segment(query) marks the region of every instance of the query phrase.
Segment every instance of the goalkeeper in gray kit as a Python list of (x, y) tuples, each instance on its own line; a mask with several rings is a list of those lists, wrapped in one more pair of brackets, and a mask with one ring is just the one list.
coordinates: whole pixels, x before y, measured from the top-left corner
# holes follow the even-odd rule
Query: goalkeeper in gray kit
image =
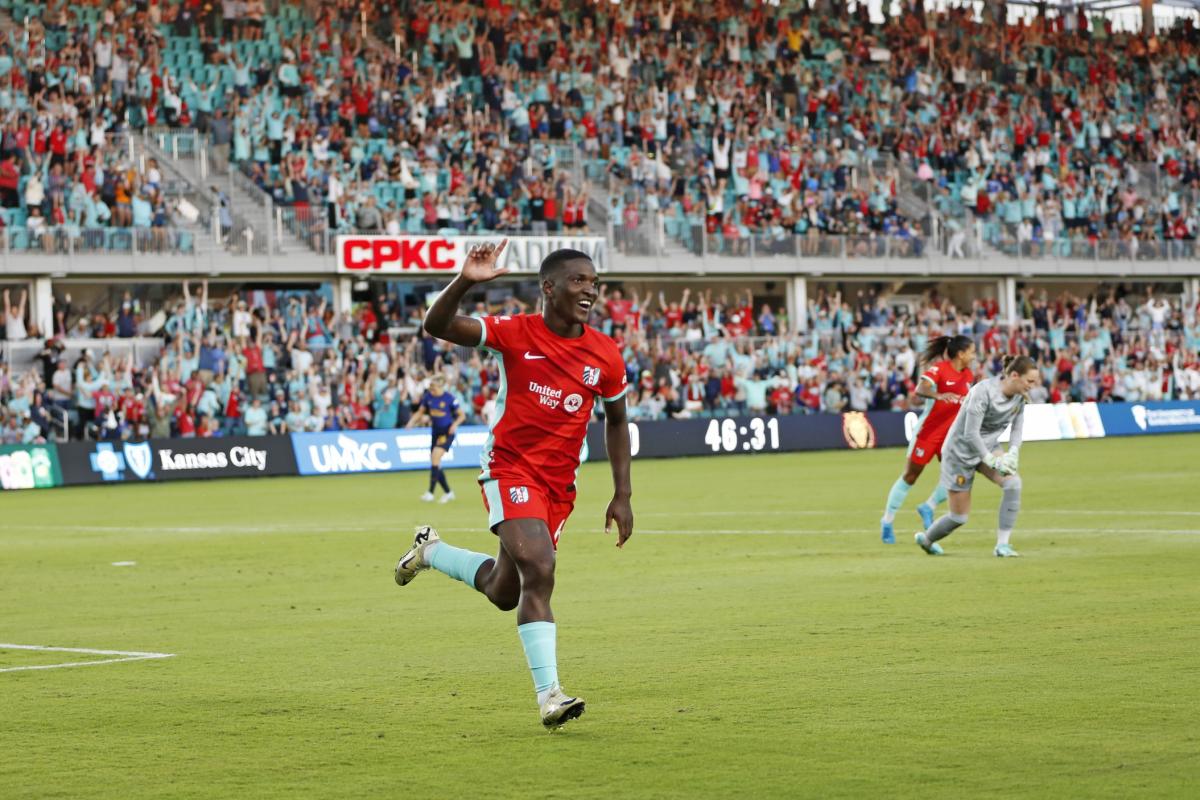
[[(1002, 488), (995, 552), (996, 557), (1015, 557), (1019, 555), (1012, 547), (1009, 541), (1021, 504), (1021, 479), (1017, 472), (1024, 418), (1023, 412), (1029, 391), (1040, 382), (1040, 374), (1033, 361), (1027, 356), (1007, 357), (1001, 374), (976, 384), (968, 394), (942, 448), (941, 482), (948, 492), (949, 512), (936, 520), (927, 530), (916, 533), (915, 542), (929, 555), (940, 555), (944, 552), (939, 542), (967, 522), (971, 504), (971, 492), (976, 472), (980, 473)], [(1011, 424), (1011, 432), (1007, 453), (998, 449), (1000, 437)]]

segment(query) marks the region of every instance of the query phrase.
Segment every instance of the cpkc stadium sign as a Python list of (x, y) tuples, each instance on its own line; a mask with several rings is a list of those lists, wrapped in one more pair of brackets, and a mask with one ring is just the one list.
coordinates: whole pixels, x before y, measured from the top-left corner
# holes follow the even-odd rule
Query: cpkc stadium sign
[[(503, 237), (502, 233), (492, 236), (339, 236), (336, 240), (337, 269), (339, 273), (357, 275), (449, 272), (460, 268), (470, 248), (478, 244), (497, 244)], [(517, 236), (509, 238), (509, 243), (501, 257), (501, 266), (515, 272), (536, 272), (542, 259), (551, 252), (563, 248), (575, 249), (587, 253), (601, 272), (607, 268), (607, 245), (603, 236)]]

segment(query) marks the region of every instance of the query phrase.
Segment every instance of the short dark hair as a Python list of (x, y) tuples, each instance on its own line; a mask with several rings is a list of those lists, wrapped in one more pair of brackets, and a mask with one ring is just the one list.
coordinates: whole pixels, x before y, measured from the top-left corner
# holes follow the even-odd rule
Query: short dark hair
[(542, 260), (539, 270), (539, 280), (543, 281), (552, 278), (559, 269), (568, 262), (580, 259), (592, 262), (592, 258), (586, 253), (578, 250), (567, 248), (562, 248), (551, 253)]

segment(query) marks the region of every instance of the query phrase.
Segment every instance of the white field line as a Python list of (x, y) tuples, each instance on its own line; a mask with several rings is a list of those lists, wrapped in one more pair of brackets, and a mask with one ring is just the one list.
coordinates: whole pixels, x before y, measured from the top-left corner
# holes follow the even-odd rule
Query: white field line
[[(92, 525), (88, 524), (34, 525), (21, 526), (26, 530), (61, 532), (79, 531), (100, 533), (155, 532), (179, 534), (232, 533), (351, 533), (374, 532), (394, 526), (400, 529), (405, 527), (403, 522), (381, 521), (373, 525), (310, 524), (239, 525), (139, 526)], [(814, 510), (810, 509), (784, 510), (762, 510), (743, 509), (669, 512), (636, 512), (637, 519), (654, 518), (686, 519), (712, 517), (752, 518), (765, 516), (778, 517), (799, 517), (845, 515), (845, 509)], [(1200, 511), (1175, 510), (1089, 509), (1022, 509), (1022, 517), (1045, 515), (1117, 517), (1123, 516), (1154, 517), (1200, 517)], [(996, 508), (981, 507), (975, 510), (977, 514), (994, 513)], [(468, 532), (476, 528), (441, 529)], [(854, 527), (845, 530), (858, 530)]]
[[(827, 510), (731, 510), (709, 511), (659, 512), (640, 512), (637, 517), (689, 517), (720, 516), (820, 516), (846, 513), (843, 509), (831, 509)], [(1090, 516), (1112, 516), (1133, 515), (1145, 517), (1160, 516), (1173, 516), (1200, 517), (1200, 511), (1152, 510), (1143, 511), (1127, 509), (1114, 510), (1092, 509), (1071, 510), (1067, 509), (1023, 509), (1021, 513), (1025, 515), (1051, 514), (1055, 515)]]
[[(175, 527), (149, 526), (141, 529), (127, 526), (54, 525), (23, 526), (27, 530), (67, 532), (124, 533), (129, 532), (175, 534), (264, 534), (293, 533), (302, 534), (377, 533), (391, 529), (405, 533), (411, 526), (401, 523), (382, 523), (364, 526), (323, 525)], [(831, 535), (857, 533), (877, 525), (874, 519), (865, 527), (856, 525), (839, 528), (795, 528), (768, 530), (757, 528), (698, 527), (687, 522), (690, 518), (739, 516), (741, 521), (765, 512), (687, 512), (679, 514), (645, 513), (634, 517), (670, 517), (682, 520), (680, 528), (668, 529), (637, 527), (637, 533), (672, 535), (738, 534), (755, 535)], [(1056, 533), (1199, 534), (1200, 529), (1128, 527), (1041, 527), (1019, 526), (1020, 530), (1030, 533)], [(484, 531), (485, 526), (437, 528), (446, 533), (470, 533)], [(1193, 512), (1131, 512), (1143, 517), (1180, 515), (1193, 516)], [(995, 513), (995, 509), (979, 508), (974, 515), (985, 520)], [(569, 529), (578, 530), (591, 528), (586, 522), (576, 521)], [(1027, 517), (1042, 514), (1058, 514), (1058, 511), (1022, 512)], [(791, 516), (792, 512), (771, 512), (771, 516)]]
[(120, 656), (119, 658), (40, 665), (0, 668), (0, 673), (20, 671), (53, 669), (96, 665), (175, 657), (175, 654), (78, 648), (0, 643), (0, 650), (22, 650), (42, 652), (52, 652)]
[(381, 523), (376, 526), (348, 526), (335, 524), (321, 525), (257, 525), (169, 526), (148, 525), (144, 526), (129, 525), (113, 526), (78, 524), (48, 525), (27, 525), (21, 526), (23, 530), (38, 531), (57, 531), (66, 532), (77, 531), (103, 533), (150, 533), (157, 532), (181, 534), (230, 533), (312, 533), (369, 532), (388, 527), (388, 523)]
[[(824, 529), (810, 528), (783, 530), (770, 530), (735, 528), (703, 528), (694, 530), (676, 529), (672, 530), (634, 527), (634, 534), (648, 534), (656, 536), (832, 536), (868, 533), (878, 536), (878, 530), (858, 528), (828, 528)], [(1021, 528), (1019, 524), (1014, 533), (1027, 534), (1181, 534), (1200, 535), (1200, 529), (1184, 528), (1177, 529), (1155, 528)], [(445, 529), (457, 534), (459, 529)], [(462, 531), (477, 530), (474, 528), (463, 528)], [(989, 527), (979, 527), (988, 531)]]
[[(841, 535), (855, 533), (862, 533), (865, 529), (856, 528), (832, 529), (799, 529), (777, 530), (747, 529), (645, 529), (635, 527), (635, 534), (666, 535), (781, 535)], [(1116, 528), (1112, 529), (1080, 528), (1025, 528), (1018, 526), (1014, 532), (1037, 534), (1151, 534), (1200, 535), (1200, 529)], [(878, 531), (870, 531), (876, 535)], [(461, 529), (465, 531), (476, 529)]]
[[(692, 536), (697, 535), (755, 535), (770, 536), (839, 535), (868, 533), (878, 537), (877, 523), (873, 528), (852, 527), (832, 529), (828, 528), (772, 529), (744, 528), (703, 528), (651, 529), (638, 527), (635, 523), (635, 534)], [(1116, 528), (1046, 528), (1024, 527), (1018, 525), (1014, 532), (1036, 534), (1149, 534), (1200, 535), (1200, 529)], [(479, 532), (481, 528), (438, 528), (443, 533), (468, 533)], [(587, 526), (569, 526), (563, 535), (570, 535), (572, 531), (587, 532)], [(980, 525), (979, 530), (991, 530), (994, 525)], [(918, 530), (915, 524), (912, 531)]]

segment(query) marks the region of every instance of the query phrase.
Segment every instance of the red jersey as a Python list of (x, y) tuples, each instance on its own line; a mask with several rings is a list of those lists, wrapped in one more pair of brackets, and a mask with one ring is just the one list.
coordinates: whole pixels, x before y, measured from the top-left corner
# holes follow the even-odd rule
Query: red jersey
[(249, 345), (242, 350), (246, 360), (245, 368), (247, 375), (261, 373), (265, 373), (265, 368), (261, 349), (256, 345)]
[[(948, 393), (964, 397), (968, 394), (974, 376), (968, 368), (957, 372), (949, 360), (943, 360), (932, 364), (921, 376), (933, 383), (937, 394)], [(917, 434), (919, 438), (928, 440), (944, 438), (960, 409), (960, 404), (936, 400), (931, 403), (928, 400)]]
[(729, 333), (735, 337), (743, 336), (749, 333), (753, 323), (753, 310), (751, 306), (745, 307), (736, 307), (731, 310), (727, 318), (725, 326)]
[(633, 301), (628, 299), (611, 299), (607, 301), (606, 306), (610, 317), (614, 325), (625, 325), (633, 309)]
[(98, 421), (103, 420), (109, 412), (115, 409), (117, 399), (107, 386), (101, 386), (98, 390), (92, 393), (92, 398), (95, 404), (95, 408), (94, 419)]
[(503, 410), (494, 421), (482, 460), (481, 482), (491, 480), (517, 481), (543, 486), (550, 497), (568, 497), (584, 452), (586, 432), (596, 397), (609, 401), (622, 397), (628, 389), (624, 362), (614, 341), (588, 325), (580, 338), (563, 338), (550, 331), (541, 316), (524, 314), (512, 316), (491, 316), (480, 319), (484, 329), (479, 347), (494, 353), (502, 365), (497, 407)]
[(195, 435), (195, 422), (190, 413), (184, 407), (177, 407), (174, 413), (178, 434), (180, 437), (191, 437)]
[(144, 420), (145, 414), (145, 406), (143, 401), (131, 396), (126, 395), (121, 398), (119, 402), (119, 407), (126, 422), (132, 424), (140, 423)]

